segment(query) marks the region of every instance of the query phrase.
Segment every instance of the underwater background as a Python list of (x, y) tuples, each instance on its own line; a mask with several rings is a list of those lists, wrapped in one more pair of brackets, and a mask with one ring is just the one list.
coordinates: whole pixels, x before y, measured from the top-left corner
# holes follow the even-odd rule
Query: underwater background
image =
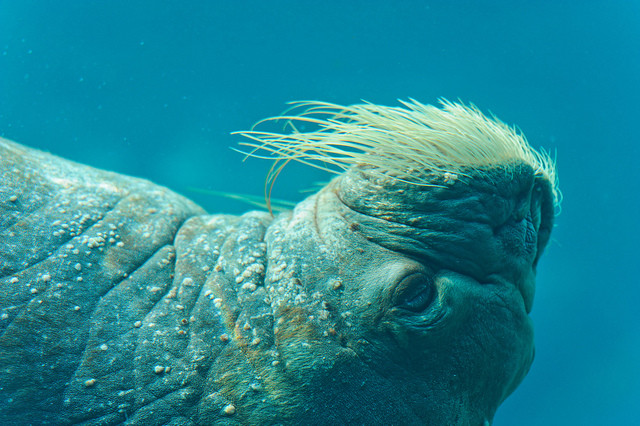
[[(292, 1), (174, 1), (0, 0), (0, 136), (96, 167), (147, 178), (194, 199), (211, 212), (239, 213), (251, 208), (246, 204), (202, 193), (204, 189), (262, 196), (267, 163), (230, 150), (241, 140), (229, 132), (248, 129), (257, 120), (284, 112), (287, 101), (313, 99), (348, 104), (364, 101), (397, 106), (397, 99), (413, 98), (433, 104), (441, 97), (469, 102), (522, 129), (534, 147), (556, 152), (563, 201), (552, 239), (538, 267), (537, 293), (532, 315), (536, 333), (536, 358), (528, 376), (497, 412), (494, 425), (636, 425), (640, 418), (640, 160), (640, 1)], [(298, 166), (290, 166), (279, 179), (273, 196), (296, 201), (330, 175)]]

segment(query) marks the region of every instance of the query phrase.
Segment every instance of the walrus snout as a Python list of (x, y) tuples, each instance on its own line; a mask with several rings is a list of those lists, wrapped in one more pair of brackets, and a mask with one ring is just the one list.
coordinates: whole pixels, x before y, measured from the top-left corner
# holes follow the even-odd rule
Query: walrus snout
[[(553, 219), (552, 208), (547, 205), (551, 203), (549, 191), (541, 180), (536, 178), (532, 170), (528, 170), (518, 187), (512, 190), (511, 201), (511, 212), (507, 209), (504, 213), (505, 217), (494, 229), (494, 233), (501, 238), (510, 255), (524, 258), (535, 266), (535, 262), (547, 242), (545, 230), (550, 228)], [(543, 239), (538, 237), (542, 229)]]
[[(538, 240), (539, 218), (537, 225), (534, 221), (534, 214), (528, 212), (523, 218), (515, 218), (511, 217), (507, 222), (496, 229), (496, 233), (499, 237), (512, 256), (523, 257), (533, 262), (537, 254), (538, 244)], [(539, 217), (539, 213), (535, 216)]]

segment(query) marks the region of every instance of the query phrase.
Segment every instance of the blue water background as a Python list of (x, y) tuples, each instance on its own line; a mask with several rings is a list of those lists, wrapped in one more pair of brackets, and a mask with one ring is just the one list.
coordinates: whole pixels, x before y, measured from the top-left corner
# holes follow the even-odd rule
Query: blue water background
[[(190, 191), (191, 187), (261, 195), (267, 164), (256, 159), (241, 163), (242, 156), (228, 149), (240, 140), (229, 132), (247, 128), (259, 119), (283, 112), (287, 100), (314, 99), (349, 104), (365, 100), (386, 105), (411, 97), (431, 104), (441, 97), (469, 101), (519, 126), (534, 146), (557, 151), (561, 187), (565, 197), (552, 240), (540, 264), (536, 299), (532, 315), (536, 329), (536, 359), (528, 377), (497, 413), (494, 425), (606, 425), (635, 424), (640, 418), (640, 255), (638, 246), (640, 201), (640, 145), (638, 127), (640, 108), (640, 2), (634, 1), (300, 1), (64, 1), (0, 0), (0, 132), (1, 136), (94, 166), (150, 179), (192, 198), (212, 212), (240, 213), (246, 205)], [(276, 196), (299, 200), (299, 191), (328, 178), (325, 174), (293, 166), (278, 180)]]

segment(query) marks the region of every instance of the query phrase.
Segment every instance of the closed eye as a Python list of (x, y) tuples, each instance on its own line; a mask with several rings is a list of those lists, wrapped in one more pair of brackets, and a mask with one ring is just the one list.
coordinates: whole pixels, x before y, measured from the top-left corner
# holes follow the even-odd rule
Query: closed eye
[(404, 278), (396, 287), (393, 297), (393, 303), (395, 307), (408, 311), (417, 313), (423, 311), (429, 307), (433, 301), (436, 293), (433, 280), (423, 273), (414, 273)]

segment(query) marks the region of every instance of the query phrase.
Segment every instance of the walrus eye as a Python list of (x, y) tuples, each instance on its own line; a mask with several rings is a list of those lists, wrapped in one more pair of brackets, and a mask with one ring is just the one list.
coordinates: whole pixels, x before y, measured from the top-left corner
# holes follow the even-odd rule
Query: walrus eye
[(393, 302), (396, 307), (413, 312), (423, 312), (432, 302), (435, 295), (435, 291), (433, 281), (423, 273), (414, 273), (404, 278), (396, 287), (393, 298)]

